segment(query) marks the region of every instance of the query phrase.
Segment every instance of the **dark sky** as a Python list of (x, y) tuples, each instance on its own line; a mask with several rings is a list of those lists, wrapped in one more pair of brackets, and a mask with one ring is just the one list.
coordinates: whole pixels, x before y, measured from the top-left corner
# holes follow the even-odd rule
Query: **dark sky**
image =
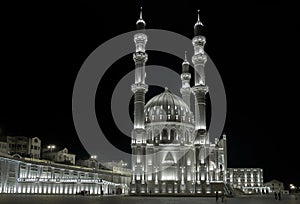
[[(225, 132), (228, 139), (229, 156), (228, 161), (230, 167), (260, 167), (264, 169), (265, 181), (276, 179), (300, 185), (300, 179), (298, 166), (299, 158), (299, 125), (296, 117), (299, 110), (298, 60), (299, 56), (299, 16), (296, 6), (279, 3), (221, 3), (207, 4), (202, 1), (165, 1), (147, 1), (143, 2), (144, 18), (147, 23), (147, 28), (155, 28), (173, 31), (192, 38), (197, 9), (201, 8), (202, 21), (205, 25), (205, 35), (207, 39), (206, 51), (215, 63), (222, 77), (226, 89), (228, 110)], [(33, 136), (41, 137), (44, 145), (51, 143), (67, 147), (79, 157), (84, 157), (88, 155), (80, 143), (73, 124), (71, 104), (73, 85), (78, 71), (89, 54), (102, 43), (115, 36), (134, 29), (140, 4), (136, 1), (76, 2), (31, 1), (27, 3), (1, 4), (1, 42), (2, 56), (0, 72), (0, 126), (3, 134)], [(126, 151), (130, 150), (130, 141), (116, 129), (109, 112), (111, 93), (120, 78), (135, 67), (129, 54), (115, 63), (108, 71), (99, 84), (96, 101), (98, 119), (101, 127), (115, 145)], [(182, 62), (179, 58), (158, 52), (148, 52), (149, 56), (148, 64), (158, 64), (176, 69), (180, 72)], [(146, 96), (149, 98), (161, 90), (155, 89)], [(108, 108), (103, 110), (99, 106)]]

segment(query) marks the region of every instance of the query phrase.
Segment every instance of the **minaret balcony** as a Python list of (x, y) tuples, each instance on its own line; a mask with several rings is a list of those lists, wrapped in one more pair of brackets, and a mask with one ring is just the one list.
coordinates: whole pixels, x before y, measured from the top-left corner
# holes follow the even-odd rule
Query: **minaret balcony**
[(192, 40), (193, 46), (200, 46), (204, 47), (206, 42), (206, 40), (205, 36), (204, 36), (198, 35), (200, 36), (195, 36)]
[(147, 53), (143, 52), (136, 52), (133, 54), (133, 58), (135, 62), (141, 62), (145, 63), (148, 59), (148, 57)]
[(148, 90), (148, 85), (147, 84), (143, 84), (139, 83), (137, 84), (132, 84), (131, 86), (131, 90), (135, 93), (138, 91), (144, 91), (145, 94)]
[(190, 80), (191, 78), (191, 74), (189, 73), (182, 73), (181, 76), (181, 80)]
[(204, 91), (205, 95), (209, 90), (208, 86), (204, 85), (196, 85), (198, 86), (194, 86), (192, 89), (194, 94), (198, 92), (202, 92), (203, 93)]

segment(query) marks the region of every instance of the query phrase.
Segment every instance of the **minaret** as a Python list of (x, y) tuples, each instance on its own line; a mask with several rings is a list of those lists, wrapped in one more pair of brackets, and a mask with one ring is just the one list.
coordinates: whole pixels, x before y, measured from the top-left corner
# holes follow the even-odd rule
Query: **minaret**
[(132, 150), (132, 176), (130, 193), (134, 194), (142, 194), (146, 192), (145, 159), (146, 138), (145, 125), (144, 123), (145, 119), (144, 111), (145, 99), (145, 95), (148, 89), (148, 85), (145, 82), (146, 75), (145, 68), (145, 64), (148, 58), (148, 57), (145, 51), (145, 47), (147, 42), (147, 36), (145, 33), (145, 28), (146, 24), (142, 17), (142, 9), (141, 7), (140, 16), (136, 24), (137, 32), (134, 36), (134, 40), (136, 48), (135, 52), (133, 55), (133, 59), (135, 63), (135, 83), (131, 85), (131, 89), (134, 94), (134, 128), (132, 132), (132, 140), (131, 144)]
[(187, 53), (185, 50), (185, 59), (183, 63), (182, 64), (182, 72), (181, 76), (182, 84), (182, 88), (180, 90), (183, 99), (186, 104), (190, 107), (190, 99), (191, 89), (190, 84), (191, 74), (189, 72), (189, 65), (190, 65), (188, 61), (187, 60)]
[(204, 52), (204, 47), (206, 42), (206, 38), (202, 34), (202, 29), (203, 25), (200, 19), (199, 9), (198, 11), (198, 19), (194, 27), (194, 39), (193, 37), (192, 42), (194, 49), (194, 54), (192, 58), (192, 63), (193, 61), (195, 71), (194, 82), (193, 92), (195, 96), (195, 138), (196, 168), (196, 193), (199, 192), (205, 193), (205, 185), (208, 181), (207, 171), (209, 163), (208, 152), (208, 148), (209, 140), (206, 128), (206, 93), (208, 92), (208, 88), (205, 83), (205, 78), (204, 69), (207, 58)]

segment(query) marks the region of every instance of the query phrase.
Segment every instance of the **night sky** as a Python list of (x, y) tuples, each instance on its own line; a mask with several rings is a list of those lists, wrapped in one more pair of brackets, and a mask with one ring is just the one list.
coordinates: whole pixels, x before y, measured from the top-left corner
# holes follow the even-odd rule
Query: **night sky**
[[(249, 3), (207, 4), (203, 1), (143, 1), (144, 18), (148, 28), (155, 28), (169, 30), (192, 38), (197, 9), (201, 8), (201, 18), (205, 26), (204, 32), (207, 39), (206, 51), (215, 63), (222, 77), (227, 96), (228, 113), (224, 131), (228, 139), (228, 159), (229, 167), (263, 167), (265, 181), (277, 179), (287, 183), (300, 184), (299, 167), (299, 126), (297, 118), (299, 111), (299, 77), (298, 73), (299, 45), (299, 13), (296, 6), (279, 3)], [(28, 3), (1, 4), (1, 44), (0, 93), (0, 126), (2, 135), (15, 135), (36, 136), (42, 139), (43, 145), (53, 143), (61, 146), (65, 146), (82, 158), (89, 156), (78, 139), (73, 123), (72, 114), (72, 92), (76, 76), (83, 62), (93, 50), (107, 40), (119, 34), (134, 30), (141, 3), (133, 1), (124, 1), (72, 2), (32, 1)], [(119, 79), (134, 68), (131, 54), (114, 63), (99, 84), (96, 100), (96, 107), (99, 124), (114, 145), (126, 151), (130, 151), (130, 141), (117, 130), (110, 114), (110, 97)], [(169, 54), (154, 51), (148, 52), (149, 58), (147, 64), (157, 64), (169, 67), (180, 73), (182, 60)], [(146, 94), (148, 99), (163, 90), (157, 88)]]

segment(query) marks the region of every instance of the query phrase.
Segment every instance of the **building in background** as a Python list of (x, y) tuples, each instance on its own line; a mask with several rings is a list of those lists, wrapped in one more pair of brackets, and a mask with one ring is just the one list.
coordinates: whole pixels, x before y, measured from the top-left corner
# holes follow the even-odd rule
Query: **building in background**
[(275, 180), (272, 180), (268, 182), (264, 183), (266, 184), (264, 185), (270, 189), (270, 192), (280, 192), (284, 191), (284, 183), (280, 181), (273, 179)]
[(118, 161), (116, 161), (102, 162), (102, 165), (109, 169), (113, 169), (113, 167), (126, 168), (128, 167), (128, 163), (122, 160)]
[(235, 189), (239, 189), (243, 191), (244, 193), (249, 194), (257, 194), (267, 193), (269, 192), (269, 188), (264, 185), (263, 178), (263, 169), (259, 168), (228, 168), (227, 171), (227, 182)]
[(58, 163), (72, 164), (75, 165), (75, 159), (76, 155), (72, 153), (69, 152), (67, 148), (59, 149), (58, 150), (50, 147), (49, 149), (48, 147), (45, 149), (43, 149), (43, 159), (47, 159)]
[(114, 173), (127, 174), (125, 175), (130, 174), (130, 175), (132, 174), (132, 170), (133, 169), (129, 168), (128, 163), (122, 160), (118, 161), (104, 162), (101, 162), (101, 164), (102, 164), (104, 168), (112, 170)]
[(90, 156), (88, 159), (80, 159), (76, 160), (76, 165), (78, 166), (82, 166), (90, 168), (99, 169), (110, 169), (108, 168), (107, 168), (101, 163), (97, 160), (97, 156), (95, 155)]
[(1, 151), (1, 152), (5, 151), (7, 154), (12, 155), (17, 154), (23, 157), (26, 157), (38, 159), (41, 157), (41, 140), (37, 137), (29, 138), (31, 137), (19, 136), (1, 136), (1, 142), (2, 144), (6, 142), (7, 146), (7, 153), (6, 150)]
[(6, 141), (7, 140), (3, 141), (1, 139), (0, 137), (0, 153), (4, 154), (8, 154), (8, 145)]

